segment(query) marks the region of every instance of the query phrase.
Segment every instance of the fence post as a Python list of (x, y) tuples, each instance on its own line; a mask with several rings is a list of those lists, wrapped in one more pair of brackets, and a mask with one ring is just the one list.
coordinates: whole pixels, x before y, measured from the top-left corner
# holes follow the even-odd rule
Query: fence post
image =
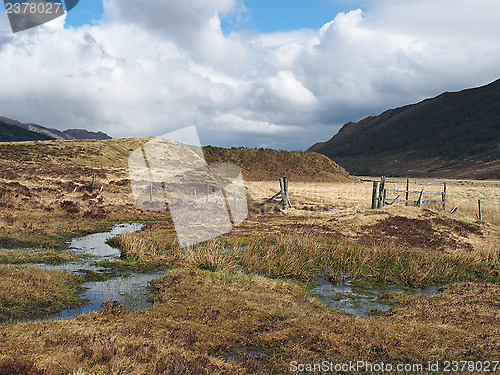
[(384, 207), (386, 204), (386, 195), (387, 191), (388, 190), (384, 189), (383, 194), (382, 206)]
[(94, 188), (95, 183), (95, 179), (96, 175), (97, 174), (93, 173), (92, 182), (90, 190), (91, 194), (92, 193)]
[(280, 186), (280, 193), (283, 200), (284, 197), (284, 182), (282, 178), (279, 180)]
[(418, 202), (418, 206), (421, 208), (423, 203), (424, 189), (422, 189)]
[(405, 198), (406, 202), (405, 205), (408, 206), (409, 196), (409, 192), (410, 180), (408, 177), (406, 185), (406, 194)]
[(444, 182), (444, 189), (442, 195), (442, 204), (443, 210), (446, 210), (446, 200), (447, 188), (447, 184), (448, 183)]
[(377, 207), (377, 198), (378, 182), (376, 181), (374, 181), (373, 184), (372, 202), (372, 204), (371, 208), (373, 209), (376, 209)]
[(482, 213), (482, 207), (481, 200), (478, 200), (478, 204), (479, 216), (479, 220), (481, 221), (483, 220)]
[(377, 208), (381, 208), (383, 196), (383, 194), (385, 187), (385, 178), (386, 177), (382, 176), (381, 179), (379, 192)]
[(223, 193), (221, 188), (219, 189), (221, 200), (221, 205), (224, 209), (225, 206)]
[(284, 177), (283, 180), (283, 192), (284, 194), (282, 195), (283, 201), (283, 207), (285, 211), (288, 210), (288, 177)]

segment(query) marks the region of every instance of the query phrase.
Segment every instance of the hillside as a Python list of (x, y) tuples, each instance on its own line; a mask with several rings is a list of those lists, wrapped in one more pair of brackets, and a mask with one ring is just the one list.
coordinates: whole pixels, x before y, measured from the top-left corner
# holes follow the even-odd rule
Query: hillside
[[(7, 117), (0, 116), (0, 122), (3, 126), (3, 130), (0, 134), (0, 142), (22, 141), (43, 140), (72, 140), (95, 139), (104, 140), (112, 138), (110, 136), (102, 132), (93, 132), (82, 129), (70, 129), (62, 131), (53, 128), (49, 128), (36, 124), (22, 123), (16, 120), (11, 119)], [(19, 130), (19, 128), (23, 129), (24, 131)], [(7, 127), (4, 125), (10, 125)]]
[(425, 176), (459, 178), (500, 178), (500, 79), (490, 84), (482, 87), (451, 93), (446, 92), (432, 99), (428, 99), (416, 104), (389, 110), (376, 117), (368, 117), (357, 123), (348, 123), (329, 141), (313, 145), (309, 150), (323, 154), (333, 159), (353, 174), (364, 175), (409, 176)]
[[(203, 150), (208, 163), (232, 163), (238, 165), (242, 170), (244, 178), (249, 181), (256, 181), (277, 180), (285, 175), (292, 181), (303, 181), (318, 182), (325, 181), (338, 182), (351, 180), (349, 174), (330, 159), (322, 155), (300, 151), (285, 151), (266, 149), (233, 148), (229, 149), (207, 146)], [(125, 138), (123, 139), (96, 140), (52, 141), (24, 142), (10, 142), (0, 143), (0, 162), (55, 164), (70, 164), (100, 166), (127, 166), (129, 155), (143, 143), (147, 142), (150, 138)]]
[(22, 128), (4, 122), (0, 120), (0, 141), (7, 142), (29, 141), (44, 140), (52, 139), (45, 135), (31, 132)]
[(284, 176), (288, 177), (294, 181), (304, 181), (302, 182), (314, 181), (323, 182), (346, 181), (350, 179), (349, 175), (345, 170), (330, 159), (321, 155), (299, 151), (289, 151), (266, 149), (251, 149), (242, 147), (229, 149), (209, 146), (203, 148), (205, 156), (208, 162), (222, 163), (224, 162), (236, 164), (241, 168), (244, 176), (246, 180), (263, 181), (276, 180)]

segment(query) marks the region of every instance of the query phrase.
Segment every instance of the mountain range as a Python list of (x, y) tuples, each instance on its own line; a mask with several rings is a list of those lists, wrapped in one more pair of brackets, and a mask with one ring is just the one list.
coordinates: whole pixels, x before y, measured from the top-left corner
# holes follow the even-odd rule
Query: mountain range
[(69, 129), (64, 131), (60, 131), (56, 129), (46, 127), (36, 124), (23, 123), (9, 118), (0, 116), (0, 142), (13, 142), (24, 141), (47, 140), (65, 140), (88, 139), (93, 139), (102, 140), (111, 139), (112, 137), (102, 132), (94, 132), (83, 129)]
[(351, 122), (344, 125), (339, 132), (328, 141), (316, 144), (307, 149), (328, 156), (351, 173), (356, 175), (467, 178), (500, 178), (500, 79), (485, 86), (456, 92), (446, 92), (434, 98), (425, 100), (419, 103), (388, 110), (377, 116), (369, 117), (355, 123)]

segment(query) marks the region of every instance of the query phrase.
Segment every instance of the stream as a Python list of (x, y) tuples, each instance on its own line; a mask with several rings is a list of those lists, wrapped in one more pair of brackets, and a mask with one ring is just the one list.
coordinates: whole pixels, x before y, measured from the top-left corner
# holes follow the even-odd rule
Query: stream
[[(113, 300), (122, 304), (125, 310), (139, 310), (151, 306), (147, 286), (149, 282), (162, 276), (165, 271), (148, 273), (140, 272), (129, 272), (125, 275), (116, 276), (104, 281), (91, 281), (83, 284), (85, 291), (80, 294), (80, 298), (88, 300), (88, 304), (77, 308), (65, 310), (58, 314), (45, 318), (51, 320), (64, 318), (100, 310), (102, 302)], [(116, 224), (110, 232), (97, 233), (74, 239), (69, 243), (69, 250), (79, 255), (89, 255), (76, 261), (59, 265), (36, 264), (34, 265), (49, 270), (55, 270), (64, 271), (79, 275), (84, 275), (88, 272), (105, 273), (114, 271), (108, 268), (95, 265), (95, 262), (107, 261), (119, 258), (120, 251), (106, 244), (106, 240), (122, 233), (139, 231), (144, 224), (131, 223), (129, 224)]]

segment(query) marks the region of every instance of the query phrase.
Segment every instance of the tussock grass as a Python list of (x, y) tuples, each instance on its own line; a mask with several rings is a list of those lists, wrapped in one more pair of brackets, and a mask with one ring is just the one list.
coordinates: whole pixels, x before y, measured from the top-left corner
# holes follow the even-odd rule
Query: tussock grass
[(79, 277), (66, 273), (58, 271), (48, 271), (35, 267), (16, 266), (0, 265), (0, 321), (6, 321), (16, 319), (23, 319), (54, 314), (65, 309), (81, 305), (82, 301), (78, 299), (78, 295), (81, 291), (80, 284), (83, 280)]
[(305, 234), (285, 234), (274, 236), (248, 238), (244, 240), (225, 238), (208, 241), (202, 244), (183, 249), (174, 244), (169, 244), (147, 237), (142, 237), (138, 234), (123, 234), (118, 237), (119, 246), (125, 259), (149, 268), (161, 265), (165, 267), (181, 267), (238, 273), (256, 274), (274, 278), (290, 278), (307, 282), (317, 276), (326, 276), (334, 280), (346, 278), (354, 280), (368, 280), (417, 287), (461, 281), (479, 280), (493, 282), (500, 281), (500, 249), (492, 246), (470, 251), (457, 251), (449, 253), (424, 249), (410, 249), (390, 243), (381, 243), (369, 245), (342, 239), (336, 239), (311, 233)]

